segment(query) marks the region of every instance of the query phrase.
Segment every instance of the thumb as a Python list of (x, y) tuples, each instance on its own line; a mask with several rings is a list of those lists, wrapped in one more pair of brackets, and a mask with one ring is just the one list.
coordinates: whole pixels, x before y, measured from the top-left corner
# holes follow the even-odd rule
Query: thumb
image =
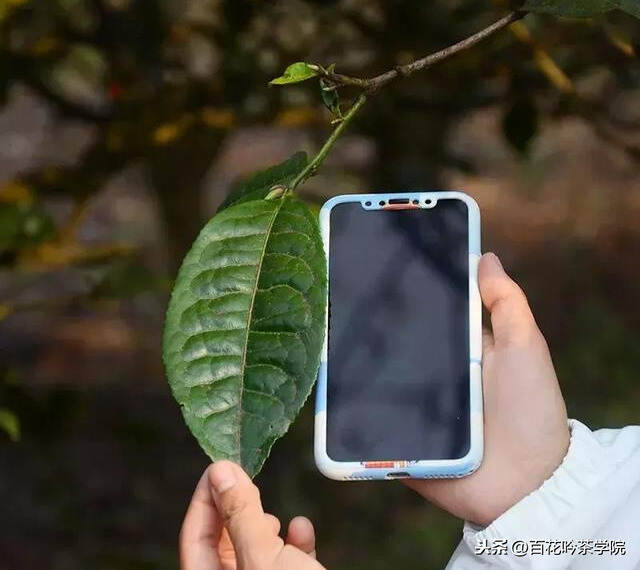
[(217, 509), (227, 529), (239, 563), (239, 568), (254, 568), (258, 562), (262, 562), (271, 555), (275, 556), (282, 545), (282, 541), (277, 535), (273, 526), (269, 524), (262, 507), (259, 491), (241, 467), (229, 461), (218, 461), (209, 468), (208, 475)]
[(478, 269), (478, 281), (483, 304), (490, 313), (494, 340), (494, 344), (498, 346), (510, 343), (528, 342), (538, 331), (535, 321), (525, 295), (520, 287), (506, 274), (500, 261), (494, 253), (487, 253), (481, 257)]

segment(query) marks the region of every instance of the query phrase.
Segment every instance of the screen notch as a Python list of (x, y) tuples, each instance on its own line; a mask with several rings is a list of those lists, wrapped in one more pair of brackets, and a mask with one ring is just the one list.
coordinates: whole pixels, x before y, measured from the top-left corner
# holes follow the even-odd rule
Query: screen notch
[(383, 199), (376, 199), (372, 197), (361, 201), (362, 207), (366, 210), (404, 210), (427, 209), (435, 207), (438, 200), (433, 198), (427, 198), (417, 195), (408, 195), (401, 197), (391, 198), (387, 200)]

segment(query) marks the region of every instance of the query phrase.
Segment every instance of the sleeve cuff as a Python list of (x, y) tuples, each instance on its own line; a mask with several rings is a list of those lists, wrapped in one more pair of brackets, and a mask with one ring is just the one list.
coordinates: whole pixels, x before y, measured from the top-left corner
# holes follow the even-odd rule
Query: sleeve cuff
[[(483, 530), (467, 522), (463, 532), (463, 539), (469, 549), (482, 557), (482, 553), (477, 553), (477, 545), (482, 544), (494, 544), (496, 540), (503, 542), (506, 540), (509, 547), (516, 541), (549, 540), (569, 540), (577, 538), (589, 538), (594, 530), (591, 526), (602, 521), (595, 521), (595, 517), (576, 517), (575, 513), (588, 501), (592, 505), (594, 501), (593, 491), (616, 467), (615, 462), (608, 460), (607, 449), (601, 445), (586, 426), (575, 420), (569, 420), (571, 434), (568, 452), (561, 464), (552, 475), (538, 489), (522, 499)], [(496, 555), (486, 557), (491, 562), (496, 563)]]

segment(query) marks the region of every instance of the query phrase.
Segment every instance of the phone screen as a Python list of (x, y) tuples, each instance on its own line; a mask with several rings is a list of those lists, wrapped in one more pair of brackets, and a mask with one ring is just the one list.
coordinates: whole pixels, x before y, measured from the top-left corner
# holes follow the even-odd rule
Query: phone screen
[(466, 204), (458, 199), (439, 199), (432, 208), (393, 210), (367, 210), (358, 202), (339, 204), (332, 209), (330, 219), (328, 367), (327, 382), (327, 454), (335, 461), (364, 461), (453, 459), (463, 457), (470, 447), (469, 360), (469, 299), (468, 212)]

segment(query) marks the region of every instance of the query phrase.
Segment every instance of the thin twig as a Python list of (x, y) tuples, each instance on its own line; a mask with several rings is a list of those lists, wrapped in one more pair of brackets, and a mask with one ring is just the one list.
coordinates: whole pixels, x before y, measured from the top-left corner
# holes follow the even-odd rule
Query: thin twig
[(514, 11), (506, 15), (486, 28), (454, 44), (408, 64), (400, 66), (372, 78), (364, 79), (325, 71), (324, 75), (330, 81), (339, 86), (348, 85), (358, 87), (369, 92), (374, 92), (399, 77), (406, 77), (431, 66), (460, 52), (471, 47), (526, 15), (524, 11)]
[(288, 189), (290, 191), (294, 191), (297, 186), (305, 181), (310, 177), (314, 175), (341, 134), (352, 120), (359, 110), (367, 100), (367, 97), (363, 92), (342, 119), (320, 150), (313, 159), (297, 177), (293, 180)]

